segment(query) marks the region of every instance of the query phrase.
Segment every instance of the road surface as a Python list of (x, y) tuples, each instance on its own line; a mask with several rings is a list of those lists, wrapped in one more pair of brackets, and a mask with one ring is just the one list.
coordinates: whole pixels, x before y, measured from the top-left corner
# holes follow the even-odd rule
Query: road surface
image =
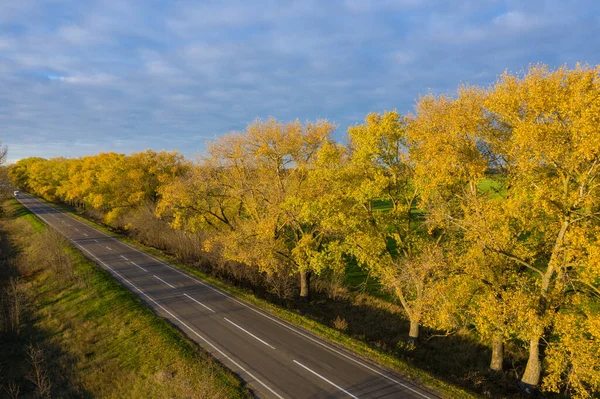
[(372, 364), (303, 330), (264, 312), (220, 290), (106, 234), (27, 194), (22, 193), (16, 198), (42, 220), (67, 238), (89, 258), (112, 274), (121, 284), (135, 293), (158, 314), (168, 320), (241, 377), (258, 398), (431, 398), (438, 397), (404, 380), (399, 376)]

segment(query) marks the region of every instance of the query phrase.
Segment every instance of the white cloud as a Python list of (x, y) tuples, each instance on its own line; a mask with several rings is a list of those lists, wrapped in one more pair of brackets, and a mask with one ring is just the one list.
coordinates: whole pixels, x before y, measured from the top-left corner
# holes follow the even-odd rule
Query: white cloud
[(349, 0), (345, 0), (345, 6), (353, 12), (362, 13), (380, 10), (400, 10), (410, 8), (425, 6), (432, 1), (422, 0)]
[(493, 23), (500, 28), (506, 29), (510, 31), (518, 32), (540, 27), (544, 24), (544, 20), (537, 15), (526, 14), (520, 11), (510, 11), (494, 18)]
[(0, 51), (6, 51), (14, 48), (16, 44), (16, 41), (12, 39), (3, 37), (0, 37)]
[(149, 61), (144, 65), (149, 74), (159, 76), (170, 76), (175, 75), (180, 72), (178, 69), (170, 65), (166, 62), (161, 60), (152, 60), (154, 61)]
[(105, 85), (110, 84), (116, 81), (116, 77), (112, 75), (103, 73), (97, 73), (99, 74), (83, 75), (63, 76), (58, 79), (59, 80), (66, 83), (80, 85)]
[(413, 51), (401, 50), (403, 51), (398, 51), (394, 53), (394, 59), (397, 64), (402, 65), (407, 65), (411, 64), (416, 60), (416, 56), (414, 52)]
[(90, 44), (95, 42), (99, 40), (99, 38), (91, 33), (90, 31), (79, 26), (73, 25), (63, 26), (59, 28), (57, 35), (68, 42), (77, 45)]

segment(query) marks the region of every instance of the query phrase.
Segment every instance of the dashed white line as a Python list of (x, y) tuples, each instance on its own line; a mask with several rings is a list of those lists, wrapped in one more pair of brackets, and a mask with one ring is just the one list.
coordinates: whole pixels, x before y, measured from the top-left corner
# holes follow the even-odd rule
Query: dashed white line
[(74, 229), (77, 231), (79, 231), (79, 229), (77, 228)]
[(132, 264), (144, 271), (146, 272), (148, 271), (144, 268), (136, 264), (135, 262), (131, 261), (130, 261)]
[(125, 260), (129, 260), (125, 257), (126, 256), (120, 255), (122, 259), (123, 258)]
[(225, 320), (236, 327), (249, 335), (272, 349), (276, 349), (274, 347), (258, 337), (230, 320), (226, 318), (223, 319)]
[(97, 243), (99, 242), (97, 239), (93, 240)]
[(171, 288), (175, 288), (175, 287), (159, 277), (155, 275), (152, 276), (154, 277), (162, 282), (167, 285), (171, 287)]
[(276, 319), (224, 292), (192, 276), (161, 261), (157, 258), (145, 253), (126, 243), (123, 244), (138, 252), (149, 256), (170, 269), (192, 280), (233, 301), (267, 319), (319, 345), (324, 348), (341, 356), (382, 377), (395, 384), (407, 389), (416, 394), (427, 399), (431, 399), (430, 397), (386, 374), (333, 347), (281, 321)]
[(202, 303), (198, 301), (192, 297), (185, 293), (184, 292), (184, 296), (188, 297), (190, 299), (200, 305), (212, 312), (214, 313), (216, 312), (209, 307)]
[(105, 246), (108, 250), (112, 251), (112, 249), (110, 247), (106, 246)]
[(349, 396), (355, 399), (359, 399), (358, 397), (352, 394), (339, 386), (331, 381), (312, 370), (299, 362), (295, 360), (292, 361), (297, 364), (311, 373), (315, 375), (348, 395)]
[[(330, 346), (307, 334), (302, 332), (298, 329), (291, 326), (266, 314), (239, 300), (224, 293), (220, 293), (224, 296), (228, 297), (235, 302), (262, 316), (303, 337), (347, 359), (380, 376), (427, 399), (431, 399), (430, 397), (391, 377), (358, 360), (343, 352)], [(218, 292), (217, 289), (210, 286), (188, 275), (190, 279), (195, 280)], [(181, 274), (185, 274), (182, 271)]]
[[(216, 293), (228, 298), (233, 301), (267, 319), (311, 341), (328, 350), (337, 354), (382, 377), (395, 384), (407, 389), (420, 396), (427, 399), (431, 399), (431, 397), (422, 393), (410, 386), (372, 367), (350, 355), (343, 352), (305, 333), (300, 330), (272, 317), (253, 307), (222, 291), (176, 268), (147, 253), (143, 252), (131, 245), (123, 242), (123, 244), (137, 252), (150, 257), (159, 263), (189, 279), (195, 281), (204, 286), (210, 289)], [(101, 232), (99, 232), (107, 237), (111, 237)]]
[(88, 237), (88, 234), (87, 233), (83, 233), (84, 235), (84, 236)]

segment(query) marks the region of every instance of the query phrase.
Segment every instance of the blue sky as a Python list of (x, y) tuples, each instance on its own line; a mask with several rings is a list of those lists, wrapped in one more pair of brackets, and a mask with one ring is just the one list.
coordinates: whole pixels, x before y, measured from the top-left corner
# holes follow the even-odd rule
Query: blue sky
[(179, 150), (189, 157), (203, 151), (206, 141), (233, 130), (241, 130), (256, 118), (274, 117), (283, 120), (328, 118), (339, 125), (337, 137), (342, 138), (348, 125), (360, 122), (368, 112), (395, 109), (401, 112), (411, 111), (419, 94), (451, 92), (462, 82), (489, 85), (503, 70), (519, 71), (533, 63), (574, 66), (577, 61), (595, 65), (600, 63), (600, 1), (403, 0), (291, 1), (84, 0), (0, 0), (0, 140), (9, 147), (10, 161), (30, 156), (78, 156), (106, 151)]

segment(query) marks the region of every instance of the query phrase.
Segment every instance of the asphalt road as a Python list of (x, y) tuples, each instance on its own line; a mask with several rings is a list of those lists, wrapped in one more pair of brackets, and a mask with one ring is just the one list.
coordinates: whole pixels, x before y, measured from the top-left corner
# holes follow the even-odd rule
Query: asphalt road
[(109, 236), (22, 192), (17, 199), (42, 220), (66, 237), (89, 258), (108, 271), (124, 286), (135, 293), (158, 314), (167, 319), (241, 377), (259, 398), (433, 398), (437, 396), (418, 387), (396, 375), (360, 358), (309, 333), (247, 304), (216, 288), (116, 239)]

